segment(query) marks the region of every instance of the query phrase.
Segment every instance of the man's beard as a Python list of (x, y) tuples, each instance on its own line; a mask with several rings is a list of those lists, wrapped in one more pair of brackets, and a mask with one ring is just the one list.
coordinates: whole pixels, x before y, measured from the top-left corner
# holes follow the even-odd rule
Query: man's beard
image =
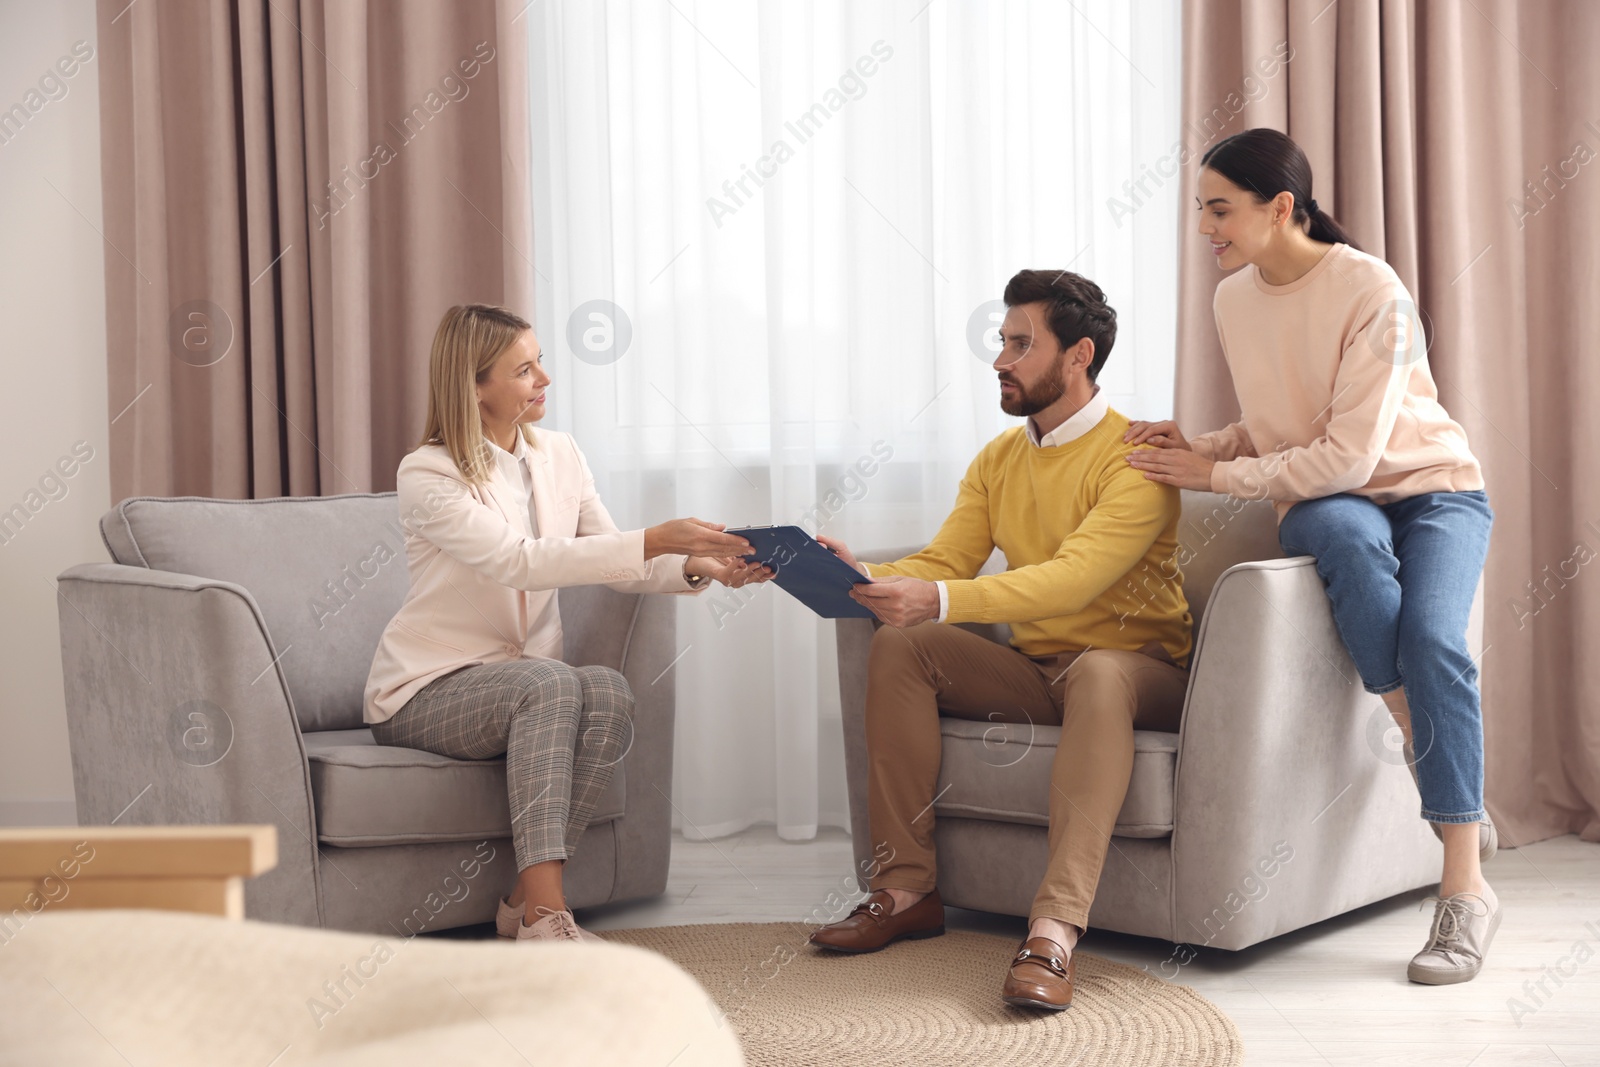
[(1034, 415), (1053, 404), (1063, 396), (1067, 387), (1059, 361), (1045, 377), (1030, 387), (1025, 387), (1013, 377), (1002, 376), (1000, 380), (1009, 382), (1018, 388), (1018, 394), (1008, 399), (1002, 393), (1001, 408), (1007, 415), (1027, 417)]

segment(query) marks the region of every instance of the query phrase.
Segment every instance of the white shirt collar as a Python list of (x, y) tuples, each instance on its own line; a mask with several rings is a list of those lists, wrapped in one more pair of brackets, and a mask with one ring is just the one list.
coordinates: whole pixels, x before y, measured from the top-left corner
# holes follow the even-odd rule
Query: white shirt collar
[(513, 451), (508, 452), (495, 442), (486, 438), (490, 446), (492, 458), (506, 485), (514, 495), (514, 499), (524, 506), (524, 513), (527, 517), (527, 532), (534, 537), (539, 536), (539, 524), (533, 496), (533, 480), (532, 467), (535, 454), (532, 447), (519, 431)]
[(508, 452), (486, 436), (492, 458), (506, 484), (525, 499), (531, 499), (533, 451), (519, 430), (513, 451)]
[(515, 465), (520, 462), (532, 462), (532, 451), (525, 438), (519, 428), (513, 450), (508, 452), (486, 435), (485, 439), (490, 446), (492, 455), (496, 463), (501, 465), (508, 470), (514, 469)]
[(1040, 438), (1031, 415), (1025, 421), (1025, 431), (1031, 443), (1039, 447), (1055, 447), (1069, 443), (1089, 432), (1105, 418), (1109, 410), (1109, 398), (1097, 384), (1089, 402), (1049, 433)]

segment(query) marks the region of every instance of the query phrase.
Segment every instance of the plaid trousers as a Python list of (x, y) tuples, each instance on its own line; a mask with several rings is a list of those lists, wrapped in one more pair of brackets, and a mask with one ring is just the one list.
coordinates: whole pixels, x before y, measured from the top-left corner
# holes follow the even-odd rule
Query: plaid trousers
[(420, 749), (459, 759), (488, 759), (504, 754), (517, 870), (542, 862), (570, 859), (629, 740), (634, 699), (626, 681), (617, 671), (601, 666), (574, 667), (554, 659), (524, 659), (467, 667), (438, 678), (416, 693), (393, 717), (370, 727), (380, 744)]

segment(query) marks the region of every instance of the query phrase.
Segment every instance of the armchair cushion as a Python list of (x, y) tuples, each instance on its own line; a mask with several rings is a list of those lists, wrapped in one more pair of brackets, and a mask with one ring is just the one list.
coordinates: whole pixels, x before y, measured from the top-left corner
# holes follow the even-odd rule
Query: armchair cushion
[[(377, 744), (369, 728), (306, 732), (304, 736), (316, 813), (317, 837), (322, 844), (350, 847), (510, 838), (511, 834), (504, 759), (460, 760), (419, 750)], [(625, 784), (624, 763), (617, 764), (590, 825), (616, 820), (624, 814)]]
[[(972, 818), (1047, 827), (1053, 762), (1061, 730), (1056, 726), (1000, 723), (940, 717), (943, 754), (934, 807), (937, 818)], [(1119, 837), (1156, 838), (1169, 836), (1174, 826), (1174, 783), (1179, 734), (1136, 730), (1134, 763), (1130, 786), (1112, 833)]]

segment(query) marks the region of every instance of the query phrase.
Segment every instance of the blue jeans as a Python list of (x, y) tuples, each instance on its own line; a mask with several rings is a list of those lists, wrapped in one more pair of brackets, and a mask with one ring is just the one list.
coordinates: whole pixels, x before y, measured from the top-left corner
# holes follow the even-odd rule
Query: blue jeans
[(1485, 564), (1493, 514), (1484, 491), (1426, 493), (1382, 506), (1360, 495), (1342, 494), (1297, 503), (1286, 513), (1278, 532), (1285, 555), (1312, 555), (1327, 589), (1338, 629), (1368, 692), (1382, 694), (1403, 686), (1410, 710), (1423, 819), (1437, 823), (1466, 823), (1482, 821), (1483, 742), (1478, 673), (1464, 638), (1474, 594)]

